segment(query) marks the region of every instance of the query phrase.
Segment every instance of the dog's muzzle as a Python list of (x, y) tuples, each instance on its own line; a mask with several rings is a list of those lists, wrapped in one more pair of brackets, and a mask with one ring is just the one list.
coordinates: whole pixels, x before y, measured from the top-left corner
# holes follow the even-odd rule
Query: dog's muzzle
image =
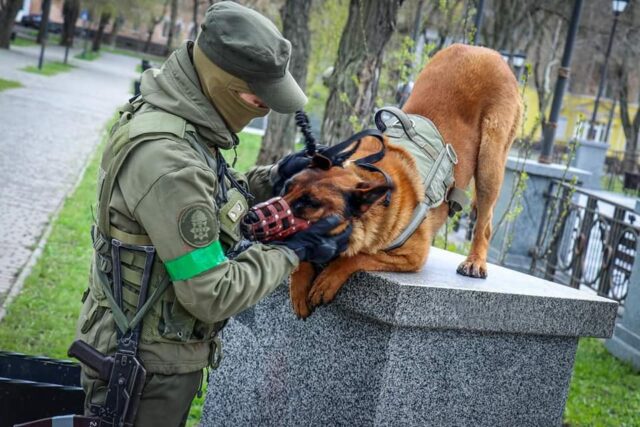
[(243, 227), (245, 235), (250, 239), (262, 242), (267, 242), (281, 240), (295, 233), (303, 230), (309, 227), (310, 222), (294, 216), (288, 203), (281, 197), (275, 197), (267, 201), (259, 204), (251, 208), (247, 215), (243, 218)]

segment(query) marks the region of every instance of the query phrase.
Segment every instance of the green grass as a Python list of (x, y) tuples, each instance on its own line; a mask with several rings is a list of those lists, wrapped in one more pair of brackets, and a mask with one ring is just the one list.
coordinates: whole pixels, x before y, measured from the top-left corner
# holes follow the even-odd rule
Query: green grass
[[(235, 169), (241, 172), (246, 172), (254, 165), (257, 159), (261, 143), (261, 136), (245, 133), (240, 133), (240, 142), (237, 148), (237, 159)], [(230, 165), (234, 162), (234, 150), (223, 150), (223, 155)]]
[(630, 365), (622, 362), (610, 355), (601, 342), (596, 339), (582, 339), (579, 344), (567, 405), (565, 411), (565, 423), (573, 427), (600, 426), (623, 427), (640, 426), (640, 373), (633, 370)]
[(75, 55), (74, 58), (82, 60), (91, 61), (98, 59), (100, 56), (100, 52), (88, 51), (86, 53), (82, 52), (78, 54)]
[(21, 70), (33, 73), (47, 76), (51, 76), (70, 71), (74, 66), (60, 62), (48, 62), (44, 63), (42, 69), (38, 69), (38, 66), (26, 66)]
[(12, 46), (24, 47), (33, 46), (37, 45), (36, 41), (31, 39), (24, 38), (19, 36), (17, 36), (11, 43)]
[(0, 78), (0, 91), (2, 91), (10, 89), (22, 87), (22, 85), (19, 81), (8, 80)]

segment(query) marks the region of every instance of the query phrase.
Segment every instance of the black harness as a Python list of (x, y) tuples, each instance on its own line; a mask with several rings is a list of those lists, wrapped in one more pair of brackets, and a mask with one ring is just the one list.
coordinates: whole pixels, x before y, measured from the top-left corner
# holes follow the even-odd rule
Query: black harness
[(296, 123), (300, 128), (305, 140), (306, 152), (308, 156), (312, 158), (312, 167), (317, 167), (324, 170), (328, 170), (334, 166), (344, 167), (344, 163), (357, 151), (361, 144), (363, 138), (370, 136), (379, 140), (381, 146), (379, 151), (365, 157), (355, 160), (354, 164), (368, 171), (379, 173), (383, 176), (387, 185), (390, 189), (386, 192), (384, 201), (383, 202), (384, 206), (389, 206), (391, 199), (393, 184), (391, 177), (386, 172), (374, 165), (376, 163), (383, 159), (386, 153), (386, 149), (385, 140), (381, 131), (377, 129), (366, 129), (331, 147), (318, 149), (316, 141), (311, 132), (307, 115), (302, 110), (296, 113)]

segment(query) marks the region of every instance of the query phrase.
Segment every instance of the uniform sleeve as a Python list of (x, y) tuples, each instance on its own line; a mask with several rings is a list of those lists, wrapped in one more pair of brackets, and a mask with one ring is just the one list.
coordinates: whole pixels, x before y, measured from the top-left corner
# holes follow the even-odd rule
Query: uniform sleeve
[(248, 180), (250, 190), (255, 198), (254, 203), (259, 203), (267, 200), (273, 197), (273, 187), (274, 183), (277, 178), (277, 166), (275, 165), (257, 166), (250, 169), (246, 175)]
[(158, 178), (139, 202), (133, 212), (137, 220), (145, 229), (172, 278), (175, 294), (179, 301), (194, 317), (208, 323), (225, 319), (253, 305), (271, 292), (288, 277), (297, 266), (298, 259), (294, 252), (284, 247), (255, 244), (234, 260), (227, 260), (222, 253), (219, 241), (218, 212), (212, 197), (215, 193), (216, 177), (210, 170), (196, 166), (189, 166), (166, 174)]

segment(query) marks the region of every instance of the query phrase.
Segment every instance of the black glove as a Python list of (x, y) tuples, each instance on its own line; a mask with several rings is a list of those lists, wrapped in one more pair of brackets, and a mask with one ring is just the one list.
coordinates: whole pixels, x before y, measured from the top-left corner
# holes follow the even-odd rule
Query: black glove
[[(289, 154), (282, 158), (277, 164), (277, 172), (278, 178), (273, 187), (273, 195), (279, 195), (285, 182), (290, 178), (307, 167), (311, 164), (311, 157), (308, 157), (305, 149)], [(316, 149), (319, 151), (327, 147), (319, 144)]]
[(294, 251), (300, 260), (319, 264), (328, 262), (346, 250), (352, 230), (352, 226), (350, 223), (347, 228), (339, 234), (334, 236), (328, 233), (341, 223), (340, 216), (333, 215), (320, 220), (307, 229), (299, 232), (295, 234), (283, 241), (277, 241), (271, 243), (285, 246)]

